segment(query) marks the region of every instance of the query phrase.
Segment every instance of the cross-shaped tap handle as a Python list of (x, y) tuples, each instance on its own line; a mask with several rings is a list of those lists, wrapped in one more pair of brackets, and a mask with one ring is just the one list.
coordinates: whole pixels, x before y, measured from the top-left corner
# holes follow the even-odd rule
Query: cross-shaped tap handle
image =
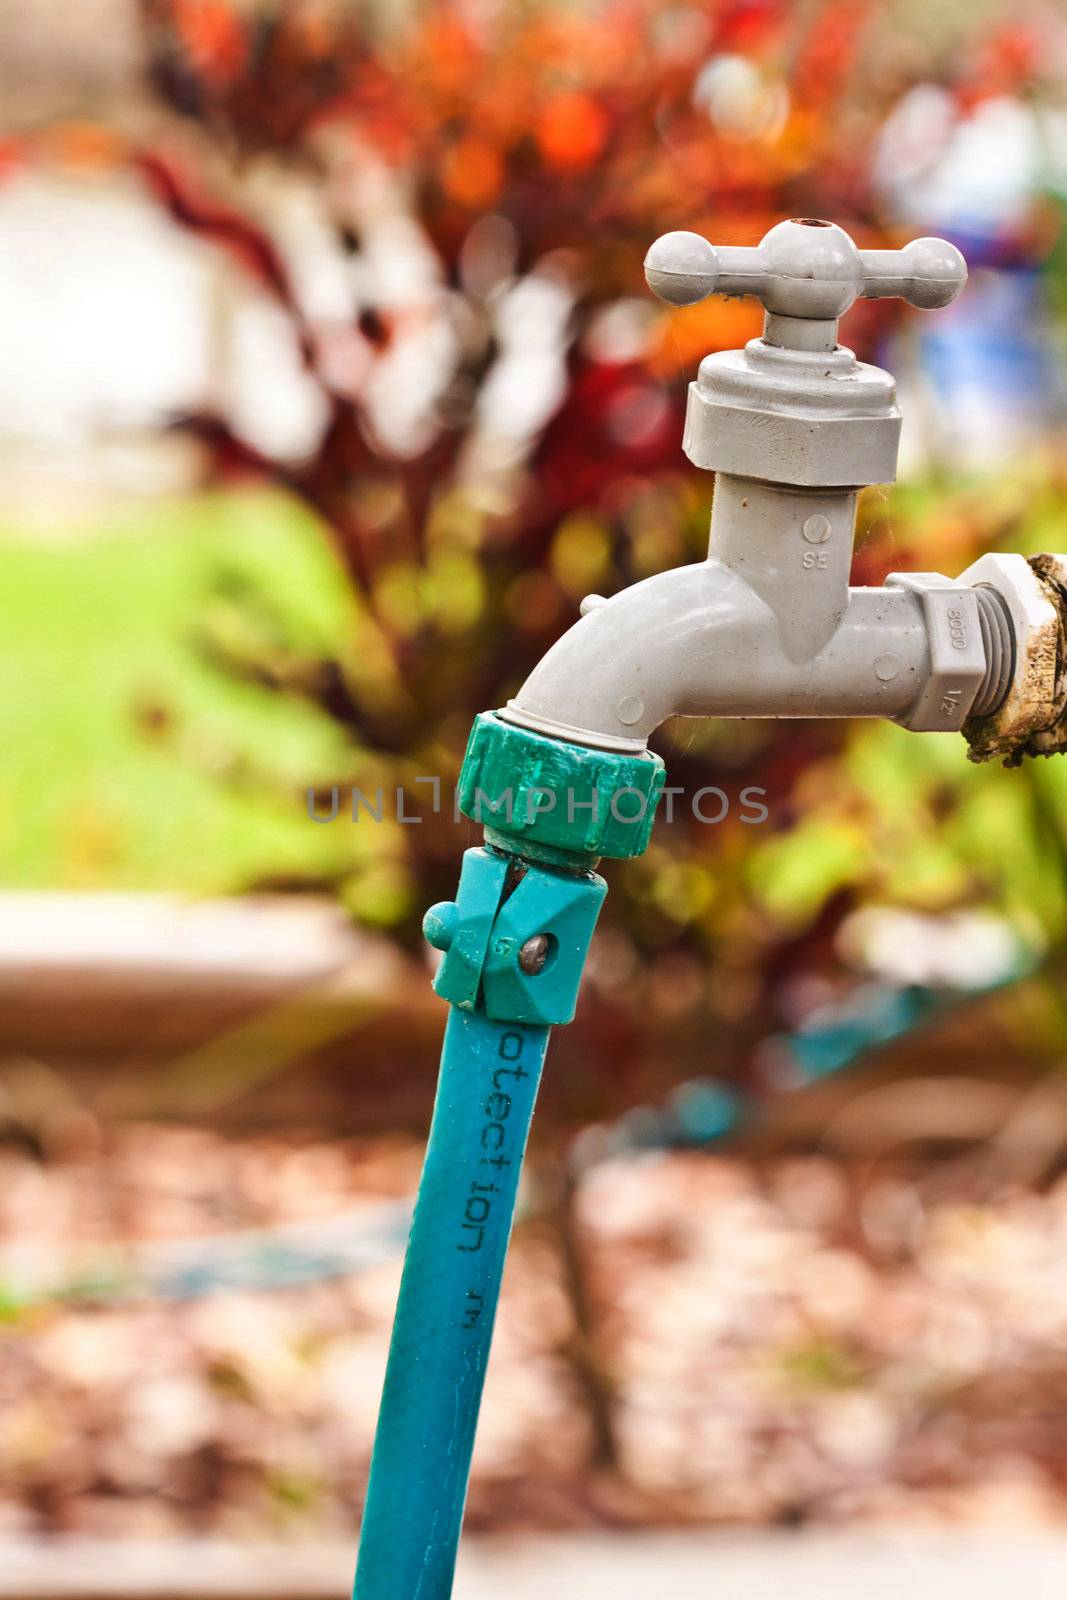
[[(753, 295), (761, 301), (772, 318), (833, 323), (859, 298), (901, 297), (913, 306), (928, 309), (946, 306), (957, 297), (966, 282), (967, 270), (963, 256), (953, 244), (937, 238), (918, 238), (899, 250), (861, 250), (844, 230), (830, 221), (795, 219), (775, 225), (756, 247), (715, 246), (697, 233), (682, 231), (665, 234), (653, 244), (645, 259), (646, 282), (656, 295), (675, 307), (694, 304), (714, 293), (730, 296)], [(812, 347), (797, 328), (798, 339), (782, 338), (774, 342)]]

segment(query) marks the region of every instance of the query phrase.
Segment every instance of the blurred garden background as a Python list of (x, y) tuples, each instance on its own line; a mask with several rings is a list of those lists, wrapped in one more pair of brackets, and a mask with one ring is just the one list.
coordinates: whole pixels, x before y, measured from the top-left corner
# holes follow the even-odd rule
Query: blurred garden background
[[(960, 571), (984, 550), (1067, 550), (1067, 17), (1057, 4), (895, 0), (0, 0), (0, 1595), (76, 1592), (3, 1554), (73, 1541), (354, 1547), (407, 1216), (431, 1105), (442, 1016), (418, 926), (426, 904), (450, 896), (474, 827), (452, 815), (451, 792), (473, 715), (504, 702), (593, 591), (604, 593), (704, 552), (712, 486), (680, 453), (686, 386), (701, 356), (759, 333), (759, 308), (740, 300), (669, 312), (643, 288), (643, 253), (670, 227), (751, 244), (782, 216), (828, 216), (871, 247), (935, 232), (961, 245), (972, 277), (956, 307), (920, 320), (898, 302), (860, 302), (842, 325), (846, 343), (895, 372), (905, 413), (901, 482), (863, 494), (854, 582), (878, 583), (892, 569)], [(641, 860), (616, 865), (577, 1020), (554, 1039), (475, 1458), (468, 1527), (501, 1538), (587, 1533), (607, 1551), (639, 1529), (910, 1527), (1057, 1530), (1067, 1514), (1067, 763), (975, 767), (961, 739), (874, 724), (676, 721), (656, 736), (674, 785), (719, 792), (703, 825), (681, 804)], [(260, 1565), (260, 1594), (319, 1594), (319, 1579)]]

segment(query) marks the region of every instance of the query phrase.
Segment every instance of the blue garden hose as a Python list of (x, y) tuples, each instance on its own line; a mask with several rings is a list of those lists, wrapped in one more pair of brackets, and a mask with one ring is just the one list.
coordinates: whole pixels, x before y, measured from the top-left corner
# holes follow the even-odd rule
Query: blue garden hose
[[(433, 988), (450, 1006), (434, 1112), (401, 1282), (366, 1497), (353, 1600), (450, 1600), (476, 1426), (520, 1174), (551, 1026), (573, 1020), (584, 962), (608, 885), (593, 869), (601, 855), (623, 858), (642, 853), (647, 844), (665, 773), (659, 757), (620, 755), (546, 737), (487, 713), (475, 722), (457, 788), (462, 813), (485, 825), (486, 845), (465, 851), (456, 900), (430, 907), (422, 924), (427, 940), (442, 953)], [(613, 803), (620, 792), (631, 802), (624, 812)]]
[(549, 1026), (490, 1020), (483, 1012), (450, 1008), (435, 1107), (406, 1256), (388, 1360), (358, 1555), (353, 1600), (449, 1600), (452, 1584), (479, 1407), (520, 1173), (550, 1031)]

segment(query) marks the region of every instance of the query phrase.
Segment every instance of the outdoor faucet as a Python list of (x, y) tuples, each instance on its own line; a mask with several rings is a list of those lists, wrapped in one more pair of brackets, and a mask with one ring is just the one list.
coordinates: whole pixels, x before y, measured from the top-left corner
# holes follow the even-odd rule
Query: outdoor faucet
[(858, 489), (894, 479), (900, 423), (893, 378), (837, 344), (837, 319), (860, 297), (898, 296), (925, 310), (949, 305), (967, 280), (963, 257), (949, 242), (920, 238), (901, 250), (862, 250), (834, 223), (801, 219), (780, 223), (754, 248), (716, 248), (695, 233), (672, 232), (653, 244), (644, 265), (650, 287), (672, 305), (694, 304), (711, 293), (757, 296), (766, 308), (763, 335), (741, 350), (708, 355), (689, 391), (684, 449), (695, 466), (716, 472), (708, 559), (649, 578), (609, 599), (589, 595), (580, 620), (550, 650), (505, 708), (476, 718), (456, 791), (462, 813), (484, 826), (485, 845), (466, 850), (456, 899), (429, 908), (425, 936), (442, 955), (433, 988), (450, 1006), (434, 1114), (404, 1267), (363, 1520), (354, 1600), (449, 1600), (474, 1434), (522, 1160), (551, 1027), (573, 1018), (582, 969), (607, 886), (595, 869), (600, 859), (638, 856), (647, 848), (666, 770), (647, 738), (669, 717), (887, 717), (913, 730), (963, 730), (975, 759), (1052, 753), (1067, 746), (1067, 557), (986, 554), (955, 580), (932, 573), (891, 574), (882, 587), (849, 586)]
[(716, 247), (694, 232), (669, 232), (649, 249), (644, 270), (651, 290), (672, 306), (692, 305), (712, 294), (755, 296), (765, 307), (764, 333), (741, 350), (709, 354), (690, 387), (683, 447), (693, 465), (716, 473), (708, 559), (654, 576), (610, 598), (586, 597), (581, 618), (549, 651), (499, 717), (542, 734), (607, 750), (641, 753), (653, 731), (671, 715), (770, 718), (883, 716), (916, 731), (966, 731), (976, 758), (1060, 749), (1067, 734), (1058, 724), (1067, 702), (1060, 620), (1062, 570), (1058, 558), (1037, 558), (1037, 571), (1020, 555), (986, 555), (953, 581), (935, 573), (893, 573), (881, 587), (849, 587), (859, 488), (894, 480), (901, 420), (893, 377), (837, 343), (838, 319), (859, 298), (900, 297), (919, 309), (944, 308), (961, 293), (968, 273), (961, 253), (947, 241), (923, 237), (898, 250), (860, 250), (845, 231), (831, 222), (798, 218), (775, 226), (755, 248)]

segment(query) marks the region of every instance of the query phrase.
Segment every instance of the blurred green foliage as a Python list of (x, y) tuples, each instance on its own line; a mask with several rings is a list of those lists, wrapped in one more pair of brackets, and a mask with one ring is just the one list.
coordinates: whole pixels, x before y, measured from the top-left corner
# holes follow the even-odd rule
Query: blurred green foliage
[[(128, 508), (61, 541), (43, 541), (9, 522), (0, 529), (6, 582), (0, 594), (0, 661), (12, 690), (0, 699), (0, 733), (6, 753), (0, 784), (0, 876), (11, 885), (161, 888), (210, 893), (292, 881), (336, 885), (360, 919), (391, 925), (407, 920), (414, 908), (403, 834), (393, 823), (348, 823), (344, 797), (337, 823), (318, 827), (307, 820), (306, 787), (358, 782), (369, 796), (383, 776), (371, 751), (361, 750), (308, 690), (315, 663), (340, 662), (342, 673), (358, 679), (374, 630), (323, 527), (296, 501), (276, 491), (215, 493), (154, 506), (151, 534)], [(717, 781), (729, 795), (766, 765), (768, 822), (752, 827), (731, 816), (707, 828), (661, 822), (649, 857), (621, 868), (653, 948), (688, 934), (713, 947), (731, 928), (748, 948), (802, 932), (835, 896), (942, 909), (978, 903), (1002, 907), (1037, 948), (1062, 938), (1067, 912), (1059, 862), (1067, 804), (1067, 765), (1050, 760), (1013, 773), (971, 765), (957, 736), (914, 737), (892, 725), (858, 723), (778, 776), (773, 766), (776, 728), (760, 723), (706, 725), (677, 721), (661, 739), (673, 769), (696, 758), (702, 781)], [(990, 533), (1024, 551), (1065, 543), (1067, 508), (1054, 485), (1025, 479), (904, 489), (873, 501), (877, 514), (859, 559), (876, 561), (879, 542), (903, 559), (912, 543), (931, 553), (960, 540), (977, 549)], [(479, 602), (463, 572), (457, 590), (440, 573), (432, 586), (435, 606), (452, 605), (460, 648), (479, 636)], [(445, 814), (433, 821), (449, 868), (470, 830)], [(243, 656), (256, 665), (279, 663), (267, 682), (233, 669)], [(598, 544), (592, 520), (587, 537), (567, 544), (567, 560)], [(422, 574), (409, 603), (421, 607)]]
[(59, 542), (32, 536), (8, 520), (0, 529), (4, 582), (0, 589), (0, 672), (7, 687), (0, 699), (0, 874), (7, 885), (232, 891), (267, 875), (331, 872), (349, 864), (357, 840), (306, 823), (301, 786), (332, 771), (345, 755), (341, 730), (296, 697), (284, 697), (212, 666), (197, 639), (206, 612), (225, 608), (227, 595), (253, 588), (274, 597), (275, 625), (303, 648), (339, 650), (351, 630), (352, 602), (341, 570), (310, 514), (279, 493), (222, 494), (153, 505), (149, 530), (142, 511), (129, 509)]

